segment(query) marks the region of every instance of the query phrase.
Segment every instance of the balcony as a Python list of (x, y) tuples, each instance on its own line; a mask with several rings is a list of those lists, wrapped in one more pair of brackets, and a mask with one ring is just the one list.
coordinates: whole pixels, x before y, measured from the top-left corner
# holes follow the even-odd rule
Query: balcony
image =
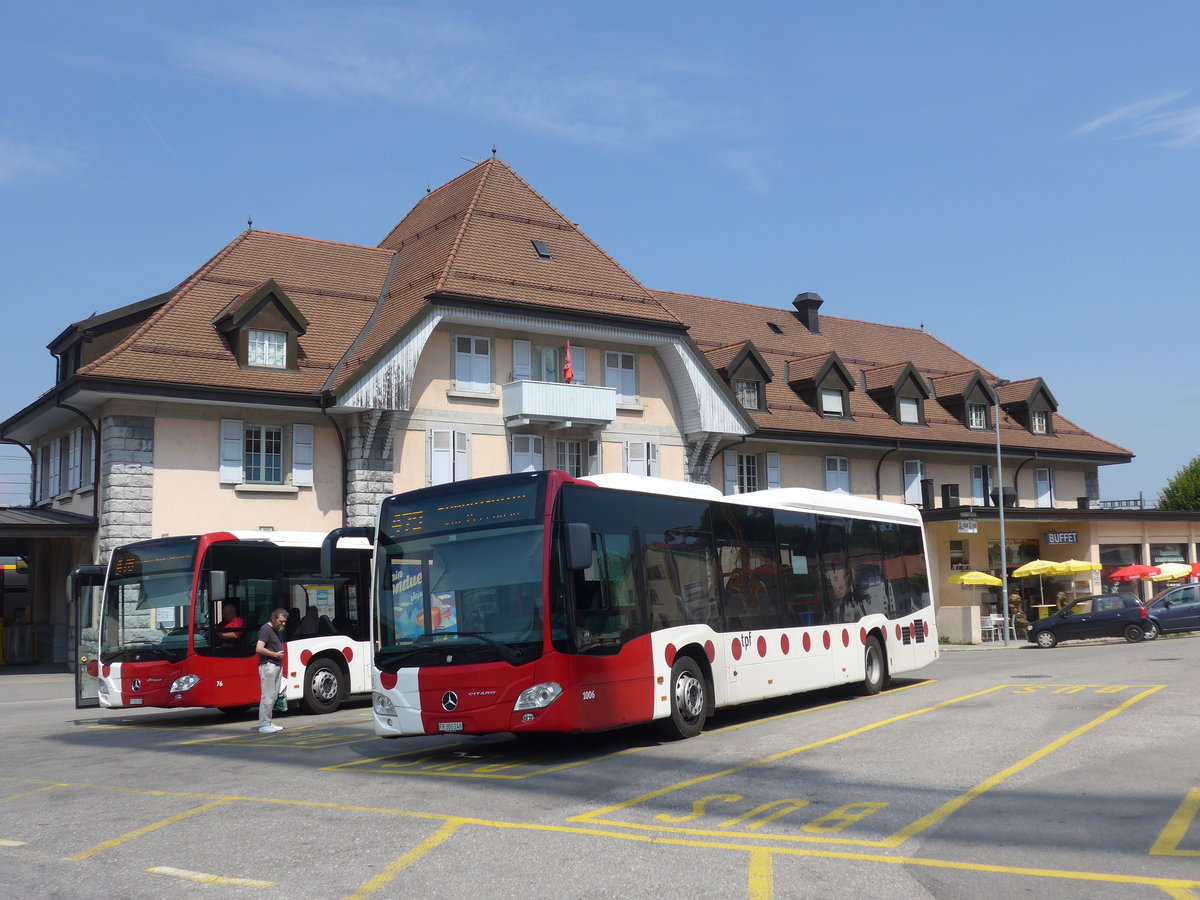
[(523, 380), (502, 385), (502, 410), (505, 424), (510, 427), (539, 423), (549, 424), (553, 427), (564, 428), (575, 425), (590, 426), (609, 424), (616, 418), (616, 392), (614, 388), (588, 385), (558, 383)]

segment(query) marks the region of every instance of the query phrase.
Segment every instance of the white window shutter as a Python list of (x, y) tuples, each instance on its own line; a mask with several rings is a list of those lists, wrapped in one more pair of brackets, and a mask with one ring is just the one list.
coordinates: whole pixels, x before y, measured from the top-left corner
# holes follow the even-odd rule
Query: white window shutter
[(514, 381), (531, 379), (531, 343), (526, 340), (513, 340), (513, 371), (512, 376)]
[(766, 457), (767, 479), (767, 489), (777, 489), (781, 487), (781, 457), (779, 452), (767, 452)]
[(628, 474), (646, 475), (646, 462), (645, 458), (646, 442), (627, 442), (626, 447), (626, 453), (627, 461), (626, 470)]
[(474, 338), (475, 352), (473, 358), (473, 370), (472, 379), (474, 383), (472, 390), (483, 392), (490, 391), (492, 382), (491, 371), (490, 342), (485, 338)]
[(241, 420), (232, 420), (222, 419), (220, 423), (220, 484), (241, 483), (243, 479), (243, 424)]
[(469, 458), (469, 436), (467, 432), (457, 431), (453, 433), (454, 443), (454, 454), (452, 479), (456, 481), (468, 479), (470, 475)]
[(601, 474), (600, 453), (600, 440), (588, 440), (587, 445), (588, 458), (586, 474)]
[(49, 487), (48, 491), (50, 498), (56, 497), (60, 490), (60, 465), (61, 439), (55, 438), (51, 444), (49, 475)]
[(738, 474), (737, 459), (738, 453), (734, 450), (725, 450), (723, 454), (724, 484), (724, 494), (731, 495), (738, 493)]
[(911, 504), (921, 504), (921, 495), (920, 483), (923, 473), (923, 463), (919, 460), (905, 460), (902, 465), (904, 502)]
[(429, 481), (430, 485), (444, 484), (453, 481), (453, 455), (452, 451), (454, 432), (447, 430), (431, 430), (429, 434), (430, 448), (430, 474)]
[(81, 466), (82, 432), (78, 428), (69, 433), (67, 489), (72, 490), (81, 487)]
[(304, 424), (294, 424), (293, 428), (292, 465), (292, 485), (297, 486), (312, 486), (314, 482), (313, 464), (314, 460), (314, 429), (312, 425)]
[(573, 384), (587, 384), (586, 369), (586, 348), (575, 346), (571, 348), (572, 367), (574, 378)]
[(646, 443), (646, 451), (649, 463), (647, 474), (654, 477), (658, 477), (659, 473), (658, 462), (658, 445), (655, 443)]

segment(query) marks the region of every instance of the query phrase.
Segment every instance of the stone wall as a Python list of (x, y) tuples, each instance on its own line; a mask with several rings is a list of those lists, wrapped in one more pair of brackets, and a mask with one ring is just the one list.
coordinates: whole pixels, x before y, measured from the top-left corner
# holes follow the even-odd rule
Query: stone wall
[(101, 423), (101, 501), (99, 513), (98, 545), (99, 563), (106, 564), (110, 553), (116, 546), (132, 541), (152, 538), (152, 511), (154, 419), (147, 417), (117, 415), (104, 418)]

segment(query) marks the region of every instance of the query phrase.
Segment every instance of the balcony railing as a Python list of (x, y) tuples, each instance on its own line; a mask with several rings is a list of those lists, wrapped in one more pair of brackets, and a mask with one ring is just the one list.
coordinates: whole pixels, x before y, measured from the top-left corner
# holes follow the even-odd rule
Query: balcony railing
[(612, 423), (616, 416), (616, 389), (608, 387), (523, 380), (508, 383), (502, 386), (503, 415), (507, 424), (551, 423), (563, 425), (576, 424), (591, 425)]

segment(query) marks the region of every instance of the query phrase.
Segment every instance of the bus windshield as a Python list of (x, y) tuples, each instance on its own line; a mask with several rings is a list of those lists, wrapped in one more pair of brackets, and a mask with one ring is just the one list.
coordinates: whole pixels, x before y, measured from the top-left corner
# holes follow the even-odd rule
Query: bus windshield
[(502, 660), (517, 665), (539, 658), (542, 650), (543, 483), (522, 477), (513, 486), (513, 479), (496, 479), (490, 486), (466, 491), (422, 491), (390, 498), (383, 505), (376, 563), (378, 599), (376, 606), (377, 668), (393, 672), (401, 666), (431, 666)]
[(199, 538), (189, 537), (148, 542), (114, 550), (107, 583), (101, 627), (101, 657), (104, 662), (161, 659), (180, 660), (187, 651), (194, 565)]

